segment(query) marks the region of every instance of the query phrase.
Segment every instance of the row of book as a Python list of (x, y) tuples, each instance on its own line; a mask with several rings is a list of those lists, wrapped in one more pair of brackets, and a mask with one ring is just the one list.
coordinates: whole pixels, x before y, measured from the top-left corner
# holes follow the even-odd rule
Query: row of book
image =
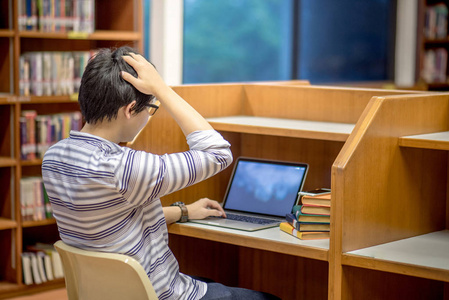
[(299, 204), (294, 206), (292, 212), (286, 215), (286, 221), (280, 224), (280, 230), (303, 240), (322, 239), (328, 239), (330, 236), (330, 218), (331, 194), (329, 191), (328, 193), (314, 196), (308, 195), (300, 195)]
[(48, 52), (27, 52), (21, 55), (19, 62), (19, 86), (20, 94), (24, 96), (34, 95), (35, 96), (70, 95), (78, 93), (83, 73), (88, 61), (95, 53), (95, 51), (88, 51), (62, 52), (58, 51)]
[(19, 30), (26, 31), (36, 30), (46, 32), (63, 32), (70, 31), (92, 33), (95, 29), (95, 0), (19, 0), (18, 6), (19, 12), (19, 18), (18, 20)]
[(42, 158), (49, 147), (58, 141), (69, 137), (70, 131), (75, 130), (79, 131), (82, 126), (82, 116), (79, 111), (67, 113), (63, 113), (47, 115), (38, 115), (36, 110), (23, 110), (20, 119), (21, 147), (21, 158), (24, 160), (30, 160), (38, 158)]
[(428, 39), (443, 39), (447, 38), (448, 22), (448, 6), (444, 3), (437, 3), (439, 4), (428, 6), (426, 9), (424, 29), (424, 36)]
[(448, 50), (445, 48), (436, 48), (434, 49), (429, 49), (425, 51), (424, 56), (423, 64), (421, 72), (421, 75), (425, 82), (430, 83), (446, 83), (448, 80), (447, 74), (448, 54)]
[(39, 243), (35, 245), (27, 247), (25, 252), (23, 252), (21, 257), (22, 261), (23, 275), (23, 281), (25, 285), (37, 284), (41, 284), (45, 282), (65, 277), (60, 256), (53, 246), (54, 245)]
[(42, 177), (33, 176), (31, 177), (25, 177), (21, 178), (20, 183), (20, 199), (22, 219), (24, 221), (37, 221), (42, 220), (49, 219), (53, 218), (52, 210), (49, 201), (43, 182)]

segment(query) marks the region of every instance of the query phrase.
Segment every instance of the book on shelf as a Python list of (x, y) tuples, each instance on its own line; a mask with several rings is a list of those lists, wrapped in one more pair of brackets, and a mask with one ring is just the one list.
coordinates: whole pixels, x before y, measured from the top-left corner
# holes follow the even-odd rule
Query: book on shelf
[(58, 141), (69, 137), (70, 131), (75, 130), (79, 131), (82, 127), (82, 116), (80, 112), (64, 113), (48, 115), (39, 115), (34, 111), (24, 111), (23, 115), (20, 119), (21, 145), (21, 158), (24, 160), (30, 160), (43, 157), (48, 148)]
[(95, 0), (18, 0), (18, 20), (19, 30), (33, 31), (38, 30), (44, 32), (66, 32), (70, 31), (90, 33), (94, 32), (95, 28)]
[(442, 39), (447, 38), (448, 9), (446, 3), (439, 3), (434, 5), (430, 5), (426, 7), (424, 29), (424, 36), (428, 39)]
[(21, 254), (22, 261), (23, 281), (25, 285), (29, 285), (33, 284), (33, 279), (31, 269), (31, 258), (29, 254), (30, 253), (25, 252)]
[(421, 71), (421, 76), (425, 82), (430, 83), (447, 83), (447, 74), (448, 54), (448, 50), (444, 48), (440, 47), (440, 48), (429, 49), (425, 51), (424, 56), (423, 63)]
[(330, 222), (301, 222), (297, 220), (295, 215), (293, 214), (287, 214), (286, 217), (286, 221), (294, 228), (298, 231), (306, 232), (309, 231), (330, 231)]
[(90, 58), (97, 52), (93, 50), (91, 51), (46, 51), (42, 52), (36, 51), (23, 53), (19, 59), (19, 87), (20, 95), (25, 96), (50, 96), (73, 95), (78, 93), (82, 75), (87, 64)]
[(35, 137), (36, 139), (35, 123), (35, 119), (37, 115), (37, 112), (33, 110), (25, 110), (21, 112), (21, 116), (19, 119), (20, 126), (21, 148), (21, 155), (22, 159), (26, 159), (30, 160), (36, 158), (36, 153), (35, 149), (36, 145)]
[(20, 197), (22, 220), (25, 221), (36, 221), (48, 219), (53, 218), (51, 207), (48, 200), (48, 195), (47, 195), (44, 187), (42, 177), (25, 177), (21, 178), (20, 183)]
[(31, 273), (33, 278), (33, 282), (36, 284), (40, 284), (43, 283), (40, 272), (39, 271), (38, 263), (38, 259), (35, 253), (29, 253), (28, 255), (30, 256), (31, 262)]
[(329, 206), (330, 208), (331, 202), (331, 195), (329, 192), (328, 194), (314, 195), (315, 196), (303, 195), (301, 196), (300, 201), (303, 205), (316, 205)]
[(26, 251), (22, 253), (23, 280), (26, 285), (35, 284), (39, 284), (56, 279), (63, 278), (64, 276), (61, 259), (59, 255), (52, 245), (38, 243), (38, 244), (26, 247)]
[(294, 227), (287, 222), (283, 222), (281, 223), (280, 224), (280, 230), (293, 236), (302, 240), (326, 239), (330, 238), (330, 232), (328, 231), (324, 231), (320, 232), (316, 231), (310, 232), (304, 232), (296, 230)]

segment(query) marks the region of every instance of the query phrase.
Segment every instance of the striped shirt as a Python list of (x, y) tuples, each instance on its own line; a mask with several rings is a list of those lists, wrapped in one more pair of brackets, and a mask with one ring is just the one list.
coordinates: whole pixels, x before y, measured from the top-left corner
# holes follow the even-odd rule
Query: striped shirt
[(192, 132), (186, 139), (191, 150), (182, 153), (166, 154), (161, 156), (120, 146), (107, 140), (82, 132), (72, 131), (69, 138), (63, 140), (52, 146), (45, 154), (42, 166), (42, 174), (61, 238), (67, 244), (89, 250), (126, 254), (136, 259), (146, 270), (159, 299), (199, 299), (206, 293), (207, 285), (181, 273), (176, 259), (168, 246), (168, 231), (161, 204), (160, 197), (201, 181), (219, 172), (228, 166), (232, 161), (229, 143), (217, 132), (213, 130)]

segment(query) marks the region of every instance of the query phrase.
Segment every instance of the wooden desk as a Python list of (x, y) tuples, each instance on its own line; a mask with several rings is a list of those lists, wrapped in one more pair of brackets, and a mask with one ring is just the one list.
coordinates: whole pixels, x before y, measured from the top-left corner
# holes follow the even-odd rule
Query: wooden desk
[[(208, 277), (225, 284), (270, 292), (284, 299), (350, 299), (352, 290), (346, 287), (346, 273), (351, 275), (350, 279), (360, 279), (376, 268), (367, 268), (358, 277), (342, 271), (346, 256), (354, 255), (345, 252), (361, 249), (347, 246), (369, 240), (373, 235), (368, 231), (364, 236), (359, 234), (370, 220), (367, 215), (364, 220), (351, 210), (354, 201), (360, 204), (359, 211), (363, 208), (364, 198), (358, 194), (352, 195), (351, 190), (360, 191), (359, 187), (351, 182), (369, 178), (365, 161), (357, 166), (351, 165), (348, 171), (345, 164), (364, 139), (366, 128), (371, 126), (369, 111), (378, 106), (388, 94), (397, 97), (414, 92), (385, 90), (315, 86), (289, 86), (262, 84), (214, 84), (173, 87), (175, 91), (200, 112), (231, 144), (234, 157), (243, 156), (301, 162), (307, 162), (310, 167), (304, 188), (332, 187), (331, 239), (323, 241), (301, 241), (289, 236), (275, 228), (250, 234), (195, 224), (170, 225), (170, 246), (180, 263), (181, 271), (193, 275)], [(162, 107), (130, 147), (161, 154), (188, 150), (185, 138), (178, 126)], [(203, 196), (218, 200), (223, 199), (232, 167), (205, 181), (162, 198), (163, 206), (181, 200), (189, 204)], [(388, 129), (374, 132), (377, 136), (390, 135)], [(372, 152), (377, 148), (370, 144), (364, 151)], [(362, 291), (359, 299), (368, 299), (367, 292)], [(361, 153), (361, 157), (373, 164), (382, 160), (371, 161)], [(346, 222), (341, 221), (348, 214), (352, 215)], [(356, 242), (348, 238), (356, 233)], [(387, 171), (383, 170), (378, 177), (384, 176)], [(349, 224), (351, 218), (359, 220)]]
[(229, 244), (261, 250), (281, 253), (290, 255), (310, 258), (324, 261), (328, 260), (329, 239), (317, 240), (300, 240), (283, 232), (277, 227), (250, 232), (236, 230), (216, 227), (193, 223), (186, 223), (184, 224), (172, 224), (169, 228), (170, 234), (174, 234), (192, 237)]
[(284, 299), (327, 299), (328, 265), (328, 254), (329, 240), (302, 241), (281, 231), (278, 227), (251, 232), (247, 232), (192, 223), (174, 224), (169, 226), (170, 238), (170, 246), (179, 261), (181, 271), (187, 274), (205, 277), (230, 286), (238, 286), (272, 293)]

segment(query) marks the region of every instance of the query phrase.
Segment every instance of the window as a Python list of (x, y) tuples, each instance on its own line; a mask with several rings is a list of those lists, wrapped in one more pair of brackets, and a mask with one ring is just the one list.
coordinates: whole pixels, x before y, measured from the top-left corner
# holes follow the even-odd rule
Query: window
[(183, 82), (190, 83), (252, 81), (300, 79), (307, 79), (314, 83), (350, 81), (386, 80), (393, 79), (396, 0), (213, 0), (184, 0)]
[(393, 79), (393, 67), (396, 5), (396, 1), (382, 0), (365, 0), (361, 1), (353, 0), (303, 0), (299, 6), (298, 13), (298, 51), (297, 70), (296, 74), (297, 78), (307, 79), (314, 83), (348, 81), (377, 81)]
[(288, 80), (291, 76), (292, 27), (291, 0), (184, 0), (183, 82), (190, 83), (274, 80), (279, 79)]

